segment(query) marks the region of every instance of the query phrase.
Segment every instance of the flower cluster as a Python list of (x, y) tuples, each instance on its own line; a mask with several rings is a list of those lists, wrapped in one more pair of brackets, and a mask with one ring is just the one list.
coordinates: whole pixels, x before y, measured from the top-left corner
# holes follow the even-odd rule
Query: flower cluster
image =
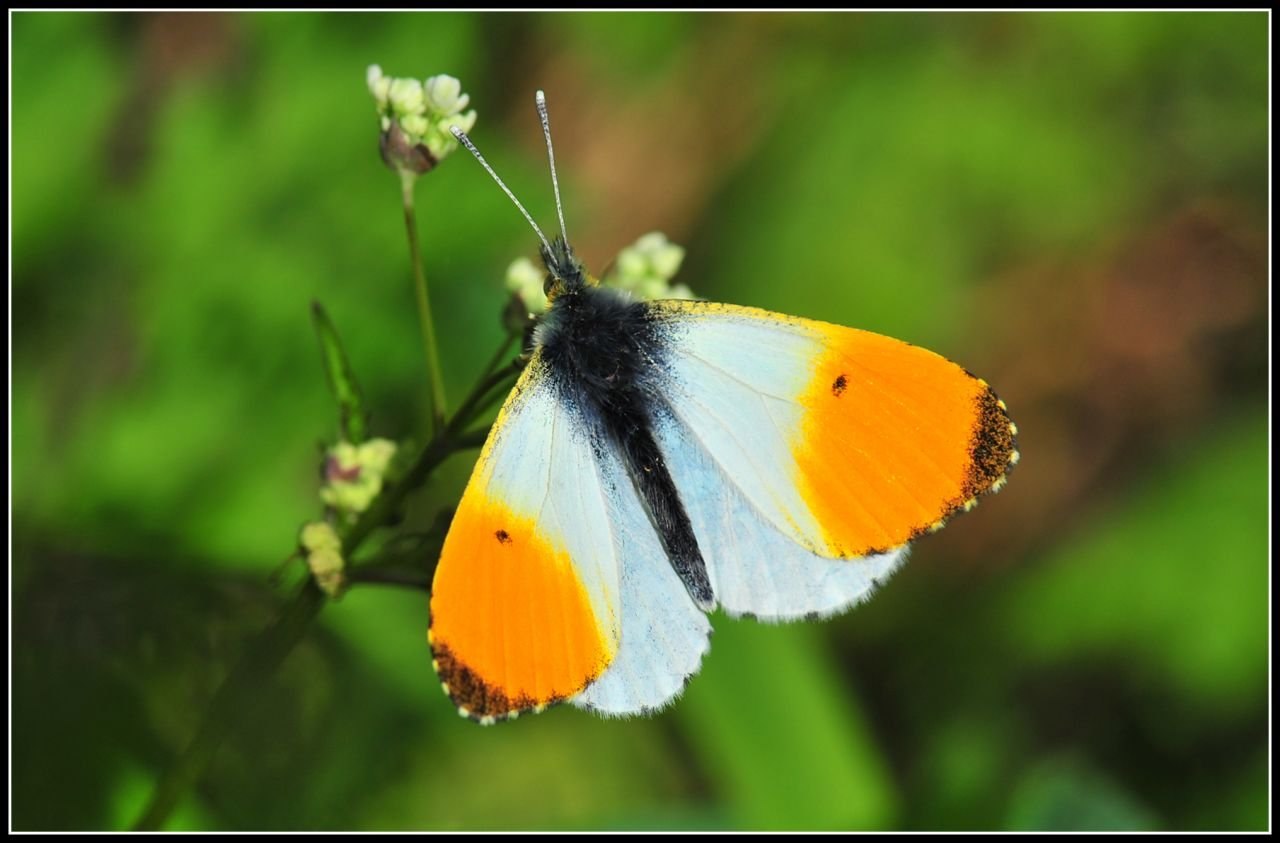
[(364, 511), (382, 490), (388, 467), (396, 451), (396, 444), (388, 439), (375, 438), (357, 446), (345, 441), (339, 442), (328, 451), (324, 471), (325, 483), (319, 492), (323, 502), (350, 518)]
[(367, 71), (367, 84), (376, 104), (382, 131), (381, 142), (384, 159), (392, 169), (418, 174), (428, 171), (457, 147), (457, 142), (450, 130), (455, 126), (466, 132), (470, 132), (476, 121), (476, 110), (466, 110), (470, 97), (463, 93), (458, 79), (445, 74), (430, 77), (423, 81), (413, 78), (396, 78), (385, 76), (379, 65), (371, 65)]
[[(661, 232), (650, 232), (621, 251), (603, 279), (601, 284), (624, 290), (641, 300), (674, 299), (690, 299), (695, 297), (687, 285), (670, 283), (682, 264), (685, 249), (672, 243)], [(505, 280), (506, 287), (522, 301), (528, 313), (536, 316), (545, 312), (548, 304), (544, 291), (546, 273), (527, 257), (520, 257), (509, 265)]]
[(637, 298), (642, 300), (665, 299), (690, 299), (694, 297), (688, 285), (670, 283), (682, 264), (685, 253), (683, 248), (670, 242), (665, 235), (659, 232), (652, 232), (641, 237), (637, 241), (620, 252), (611, 270), (604, 279), (604, 284), (629, 291)]

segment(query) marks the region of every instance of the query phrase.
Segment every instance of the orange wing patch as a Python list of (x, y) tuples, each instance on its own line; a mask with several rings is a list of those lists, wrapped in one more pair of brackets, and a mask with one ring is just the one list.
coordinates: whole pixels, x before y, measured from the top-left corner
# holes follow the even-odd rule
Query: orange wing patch
[(432, 590), (430, 640), (435, 668), (448, 694), (462, 714), (487, 722), (556, 703), (581, 691), (609, 665), (615, 650), (602, 628), (567, 552), (538, 530), (532, 519), (519, 516), (478, 488), (468, 489), (456, 514), (444, 547)]
[(902, 545), (931, 529), (938, 529), (953, 512), (972, 509), (979, 494), (1000, 488), (1008, 468), (1018, 460), (1014, 437), (1017, 432), (1002, 403), (985, 383), (955, 364), (927, 350), (869, 332), (816, 323), (826, 349), (799, 400), (805, 411), (796, 451), (797, 485), (823, 532), (832, 556), (855, 557), (879, 553)]

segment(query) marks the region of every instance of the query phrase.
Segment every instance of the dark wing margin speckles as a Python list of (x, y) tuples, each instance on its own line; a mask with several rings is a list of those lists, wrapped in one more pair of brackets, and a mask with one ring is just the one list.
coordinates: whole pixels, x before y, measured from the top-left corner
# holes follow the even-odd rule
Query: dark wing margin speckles
[(965, 499), (971, 499), (989, 491), (997, 491), (1002, 487), (1011, 468), (1019, 459), (1016, 443), (1017, 428), (1009, 417), (1005, 403), (986, 385), (985, 381), (981, 381), (985, 388), (977, 397), (977, 422), (969, 451), (972, 460), (964, 488)]
[(974, 400), (976, 411), (974, 429), (969, 448), (970, 461), (960, 496), (949, 503), (943, 516), (928, 528), (928, 532), (937, 532), (957, 513), (968, 512), (976, 507), (981, 496), (999, 492), (1006, 483), (1009, 474), (1020, 459), (1020, 453), (1017, 449), (1017, 425), (1010, 419), (1005, 402), (998, 397), (985, 380), (966, 372), (982, 388)]
[(460, 713), (478, 722), (487, 723), (502, 719), (514, 718), (522, 711), (542, 708), (559, 702), (559, 698), (551, 698), (542, 702), (537, 702), (527, 696), (511, 699), (499, 688), (485, 681), (464, 664), (456, 659), (447, 645), (431, 645), (433, 664), (445, 692), (458, 708)]

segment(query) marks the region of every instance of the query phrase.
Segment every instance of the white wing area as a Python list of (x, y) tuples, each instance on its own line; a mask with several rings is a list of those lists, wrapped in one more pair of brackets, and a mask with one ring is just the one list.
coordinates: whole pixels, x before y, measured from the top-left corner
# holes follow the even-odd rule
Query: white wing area
[(603, 437), (578, 407), (558, 394), (549, 377), (542, 377), (514, 398), (505, 410), (499, 436), (484, 452), (477, 478), (486, 498), (502, 500), (516, 513), (529, 518), (550, 543), (566, 550), (603, 628), (610, 632), (617, 648), (607, 669), (571, 702), (602, 715), (632, 715), (660, 708), (679, 694), (709, 648), (710, 622), (692, 599), (668, 559), (645, 508), (614, 447), (600, 447)]
[[(670, 324), (667, 386), (669, 406), (683, 427), (696, 435), (702, 450), (726, 471), (757, 518), (767, 519), (777, 531), (811, 550), (819, 550), (815, 537), (822, 533), (792, 480), (798, 471), (792, 449), (802, 422), (803, 409), (797, 400), (806, 386), (811, 363), (821, 351), (821, 340), (796, 322), (778, 316), (766, 322), (725, 311), (712, 310), (696, 319), (673, 319)], [(677, 487), (684, 489), (680, 476), (675, 476)]]
[(549, 378), (543, 376), (513, 399), (505, 412), (499, 436), (485, 448), (477, 474), (486, 498), (504, 501), (514, 513), (529, 518), (552, 544), (567, 551), (602, 626), (616, 642), (620, 634), (620, 611), (618, 596), (621, 545), (616, 540), (602, 469), (595, 457), (589, 429), (575, 407), (559, 400)]
[(690, 677), (699, 670), (702, 658), (709, 649), (711, 627), (705, 614), (698, 608), (671, 565), (638, 494), (615, 453), (611, 449), (600, 459), (620, 565), (620, 592), (622, 611), (622, 642), (615, 659), (602, 676), (572, 700), (573, 704), (600, 714), (618, 716), (650, 712), (676, 699)]
[(865, 599), (907, 558), (906, 546), (883, 554), (853, 559), (832, 559), (814, 554), (772, 525), (706, 452), (701, 443), (676, 417), (668, 416), (658, 421), (655, 433), (695, 531), (719, 605), (732, 616), (749, 615), (768, 622), (836, 614)]

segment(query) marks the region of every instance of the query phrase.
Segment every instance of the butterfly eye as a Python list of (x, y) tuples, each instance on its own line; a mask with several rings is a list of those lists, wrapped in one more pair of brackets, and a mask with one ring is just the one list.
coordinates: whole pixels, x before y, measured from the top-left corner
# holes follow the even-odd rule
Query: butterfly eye
[(563, 291), (563, 282), (552, 273), (548, 273), (544, 282), (544, 294), (550, 304)]

